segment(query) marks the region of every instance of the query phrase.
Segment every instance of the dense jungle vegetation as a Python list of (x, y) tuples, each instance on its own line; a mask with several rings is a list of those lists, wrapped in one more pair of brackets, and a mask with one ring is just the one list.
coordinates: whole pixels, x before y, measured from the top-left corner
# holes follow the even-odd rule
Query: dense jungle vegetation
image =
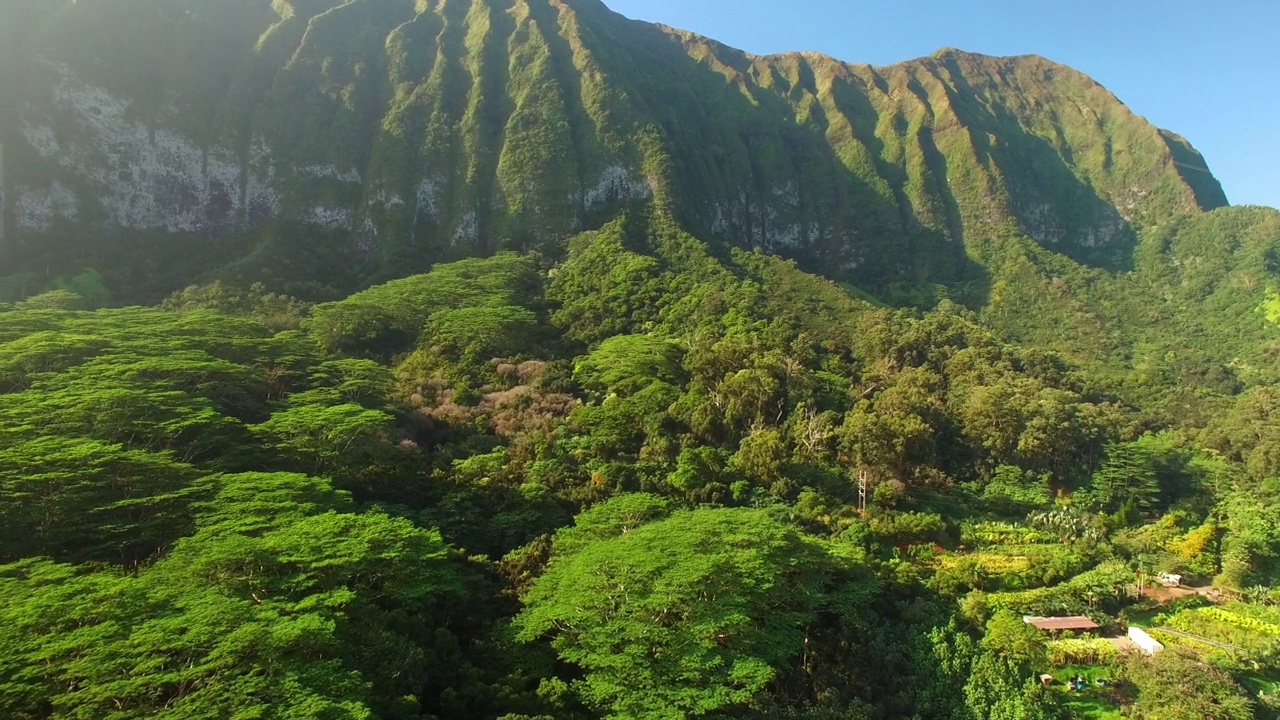
[[(322, 304), (220, 283), (189, 287), (154, 308), (113, 308), (92, 271), (64, 280), (61, 287), (0, 308), (0, 627), (0, 714), (13, 718), (845, 718), (1276, 717), (1280, 615), (1280, 446), (1275, 357), (1280, 341), (1274, 288), (1249, 307), (1242, 272), (1265, 284), (1280, 239), (1273, 212), (1230, 209), (1153, 238), (1152, 257), (1131, 275), (1065, 274), (1044, 303), (1002, 326), (998, 301), (986, 318), (943, 298), (932, 310), (894, 309), (766, 254), (701, 243), (659, 212), (635, 213), (572, 239), (563, 261), (511, 253), (457, 262)], [(1090, 639), (1052, 638), (1023, 624), (1021, 615), (1087, 614), (1108, 630), (1134, 623), (1166, 629), (1167, 650), (1151, 660)], [(1178, 572), (1221, 589), (1229, 603), (1134, 596), (1138, 573)], [(1108, 678), (1106, 690), (1066, 693), (1037, 674)], [(1142, 326), (1117, 321), (1149, 291), (1168, 295)], [(1091, 314), (1063, 312), (1070, 291), (1093, 304)], [(1095, 334), (1071, 354), (1053, 349)], [(862, 513), (857, 479), (869, 487)]]
[[(1038, 56), (996, 58), (948, 49), (883, 68), (799, 52), (759, 57), (680, 30), (628, 20), (593, 0), (0, 0), (0, 720), (682, 720), (1231, 720), (1280, 718), (1280, 211), (1230, 205), (1203, 158), (1184, 138), (1153, 126), (1086, 75)], [(1025, 616), (1086, 616), (1098, 631), (1042, 633)], [(1122, 638), (1141, 628), (1165, 650), (1147, 657)], [(1162, 587), (1161, 574), (1181, 574), (1185, 587)]]

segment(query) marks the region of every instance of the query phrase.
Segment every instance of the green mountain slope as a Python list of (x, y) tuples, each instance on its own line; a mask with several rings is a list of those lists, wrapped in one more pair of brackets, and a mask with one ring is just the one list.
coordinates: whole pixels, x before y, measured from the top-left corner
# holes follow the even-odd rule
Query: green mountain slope
[(991, 270), (994, 279), (988, 301), (981, 311), (982, 318), (1006, 339), (1054, 350), (1075, 362), (1102, 370), (1139, 406), (1158, 412), (1166, 421), (1202, 423), (1215, 413), (1215, 398), (1234, 395), (1245, 387), (1275, 384), (1277, 343), (1280, 333), (1272, 307), (1280, 284), (1280, 211), (1258, 207), (1233, 207), (1187, 216), (1178, 216), (1143, 232), (1134, 252), (1133, 271), (1116, 273), (1083, 266), (1022, 239), (1005, 241)]
[(517, 248), (561, 254), (566, 235), (600, 226), (631, 206), (657, 204), (697, 236), (779, 252), (869, 288), (940, 283), (982, 302), (998, 238), (1022, 236), (1091, 266), (1129, 268), (1138, 232), (1170, 217), (1227, 204), (1201, 157), (1181, 138), (1153, 127), (1086, 76), (1038, 57), (992, 58), (951, 50), (891, 67), (854, 66), (811, 53), (756, 57), (689, 33), (625, 19), (594, 0), (245, 0), (213, 4), (188, 0), (135, 0), (113, 3), (17, 0), (0, 7), (0, 24), (13, 32), (0, 78), (3, 143), (3, 256), (6, 266), (28, 271), (74, 263), (100, 268), (118, 293), (151, 298), (207, 273), (268, 281), (301, 294), (321, 295), (451, 259)]
[[(1180, 136), (1152, 127), (1087, 77), (1038, 57), (993, 58), (952, 51), (882, 69), (803, 53), (759, 58), (678, 30), (626, 20), (591, 0), (0, 0), (0, 529), (0, 717), (349, 718), (496, 720), (711, 717), (740, 720), (1057, 718), (1075, 716), (1279, 718), (1280, 576), (1280, 210), (1230, 206), (1201, 157)], [(1141, 623), (1170, 648), (1154, 658), (1118, 655), (1107, 641), (1048, 638), (1022, 620), (1027, 615), (1087, 615), (1106, 629)], [(1164, 605), (1131, 589), (1165, 571), (1221, 590), (1224, 603), (1191, 596)]]

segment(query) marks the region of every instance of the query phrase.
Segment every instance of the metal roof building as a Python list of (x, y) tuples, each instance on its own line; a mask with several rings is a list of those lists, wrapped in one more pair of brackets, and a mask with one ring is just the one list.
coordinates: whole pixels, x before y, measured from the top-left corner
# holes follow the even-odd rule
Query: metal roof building
[(1089, 618), (1084, 616), (1054, 617), (1046, 617), (1024, 616), (1023, 621), (1041, 630), (1052, 631), (1059, 631), (1070, 630), (1074, 631), (1095, 630), (1101, 627)]

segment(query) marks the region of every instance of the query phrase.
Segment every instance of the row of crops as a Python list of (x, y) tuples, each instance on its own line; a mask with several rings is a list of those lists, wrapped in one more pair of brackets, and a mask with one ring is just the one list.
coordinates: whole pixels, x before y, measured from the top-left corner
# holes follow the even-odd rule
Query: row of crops
[(1207, 652), (1227, 652), (1245, 660), (1262, 661), (1275, 657), (1280, 650), (1280, 609), (1247, 603), (1232, 603), (1224, 606), (1211, 606), (1186, 609), (1157, 619), (1158, 628), (1152, 632), (1155, 637), (1168, 645), (1179, 645)]
[(1047, 660), (1054, 667), (1075, 666), (1095, 666), (1108, 665), (1115, 660), (1119, 652), (1116, 646), (1108, 640), (1099, 638), (1078, 638), (1055, 640), (1047, 643)]
[(970, 548), (981, 548), (993, 546), (1030, 545), (1060, 543), (1059, 536), (1024, 525), (999, 521), (987, 521), (983, 522), (966, 524), (961, 529), (961, 543)]

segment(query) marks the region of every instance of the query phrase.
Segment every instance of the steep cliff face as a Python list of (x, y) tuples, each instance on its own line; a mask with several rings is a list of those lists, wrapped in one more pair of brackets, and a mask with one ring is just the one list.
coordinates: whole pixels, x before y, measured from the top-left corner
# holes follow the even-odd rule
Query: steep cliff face
[(4, 262), (18, 271), (65, 259), (105, 268), (173, 254), (191, 259), (176, 276), (249, 266), (322, 245), (352, 280), (399, 274), (442, 260), (511, 248), (557, 249), (563, 238), (637, 205), (656, 204), (705, 237), (782, 252), (873, 287), (897, 281), (959, 283), (981, 274), (990, 239), (1021, 234), (1078, 260), (1113, 268), (1128, 264), (1137, 231), (1173, 215), (1226, 205), (1221, 189), (1189, 143), (1148, 124), (1088, 77), (1038, 57), (993, 58), (952, 51), (890, 67), (851, 65), (810, 53), (757, 57), (678, 30), (626, 20), (594, 0), (68, 0), (15, 0), (0, 7), (0, 23), (13, 32), (0, 76)]

